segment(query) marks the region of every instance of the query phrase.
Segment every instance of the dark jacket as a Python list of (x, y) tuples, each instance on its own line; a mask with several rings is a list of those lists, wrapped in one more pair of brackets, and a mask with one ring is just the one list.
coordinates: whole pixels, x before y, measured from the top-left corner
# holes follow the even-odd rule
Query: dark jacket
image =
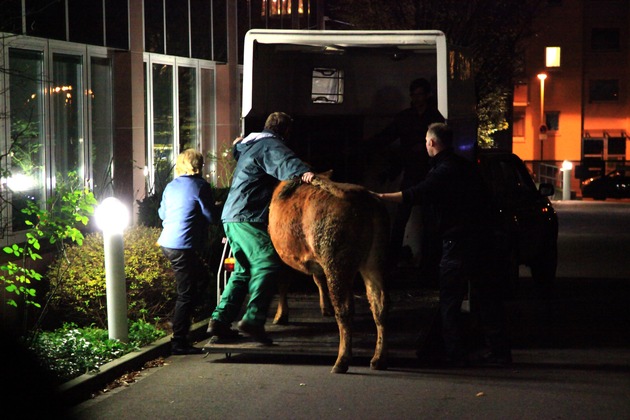
[(286, 180), (310, 171), (309, 167), (299, 159), (296, 154), (284, 144), (283, 139), (270, 131), (265, 130), (260, 133), (252, 133), (236, 145), (233, 152), (237, 162), (232, 182), (223, 210), (221, 219), (223, 223), (235, 222), (268, 223), (269, 204), (275, 187), (279, 180)]
[(159, 245), (167, 248), (178, 249), (200, 249), (208, 235), (208, 223), (216, 223), (218, 214), (214, 214), (216, 210), (214, 197), (211, 186), (201, 176), (189, 175), (182, 175), (172, 180), (166, 187), (163, 193), (160, 206), (158, 210), (159, 217), (163, 220), (163, 229), (158, 240)]
[(491, 227), (489, 194), (485, 184), (475, 164), (467, 159), (458, 155), (451, 149), (447, 149), (440, 152), (430, 160), (430, 169), (425, 179), (414, 186), (402, 191), (403, 197), (403, 202), (413, 204), (422, 204), (425, 224), (425, 228), (440, 235), (444, 239), (461, 237), (477, 231), (486, 231)]

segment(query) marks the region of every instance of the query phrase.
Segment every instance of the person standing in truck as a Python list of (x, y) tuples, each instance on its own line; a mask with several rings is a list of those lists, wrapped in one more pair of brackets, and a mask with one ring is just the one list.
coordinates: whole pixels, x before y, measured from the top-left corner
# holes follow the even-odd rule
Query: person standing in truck
[(231, 186), (222, 213), (222, 219), (224, 230), (235, 259), (234, 269), (223, 292), (219, 303), (213, 312), (208, 328), (210, 340), (231, 339), (238, 335), (237, 331), (231, 329), (231, 325), (239, 314), (245, 297), (249, 296), (244, 315), (237, 325), (239, 331), (264, 344), (272, 344), (264, 329), (269, 307), (277, 286), (276, 282), (283, 269), (283, 264), (275, 250), (267, 230), (270, 201), (277, 181), (300, 177), (303, 182), (311, 183), (315, 175), (285, 143), (289, 135), (293, 119), (284, 112), (274, 112), (267, 117), (263, 132), (252, 133), (243, 139), (237, 138), (234, 143), (233, 153), (237, 162)]
[[(431, 85), (427, 79), (419, 78), (412, 81), (409, 86), (410, 106), (397, 114), (392, 122), (370, 141), (379, 148), (390, 145), (396, 141), (400, 142), (395, 164), (396, 168), (402, 171), (401, 189), (409, 188), (424, 179), (428, 171), (429, 156), (424, 145), (424, 137), (430, 124), (436, 122), (444, 122), (445, 120), (438, 110), (433, 101)], [(411, 215), (413, 205), (406, 203), (400, 203), (397, 207), (392, 227), (390, 247), (392, 261), (400, 261), (402, 258), (405, 229)], [(435, 265), (428, 261), (434, 261), (437, 257), (433, 249), (431, 237), (429, 229), (423, 229), (422, 236), (422, 269)], [(435, 273), (425, 273), (435, 278)]]

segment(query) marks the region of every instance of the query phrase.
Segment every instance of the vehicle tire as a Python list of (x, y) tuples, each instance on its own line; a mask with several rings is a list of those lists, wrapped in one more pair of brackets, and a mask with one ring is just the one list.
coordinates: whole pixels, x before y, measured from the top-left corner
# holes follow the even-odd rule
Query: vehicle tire
[(504, 299), (513, 299), (518, 295), (519, 283), (519, 257), (517, 248), (507, 240), (507, 237), (498, 235), (497, 238), (497, 243), (496, 254), (497, 258), (496, 262), (502, 288), (501, 294)]
[(520, 267), (518, 254), (515, 249), (512, 249), (509, 255), (508, 266), (508, 274), (507, 278), (508, 282), (505, 292), (505, 299), (513, 299), (517, 297), (520, 285), (519, 268)]
[(557, 241), (550, 240), (548, 246), (544, 247), (544, 251), (540, 253), (536, 259), (531, 262), (530, 266), (532, 278), (537, 289), (542, 297), (550, 297), (555, 281), (557, 266)]

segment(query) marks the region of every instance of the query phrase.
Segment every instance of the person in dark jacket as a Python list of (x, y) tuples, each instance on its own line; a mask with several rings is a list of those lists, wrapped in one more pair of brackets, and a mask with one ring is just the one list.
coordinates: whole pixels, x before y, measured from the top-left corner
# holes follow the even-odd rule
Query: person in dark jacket
[(175, 168), (175, 178), (165, 187), (158, 212), (163, 228), (158, 241), (163, 253), (170, 262), (175, 274), (177, 295), (172, 321), (173, 335), (171, 345), (172, 354), (200, 354), (202, 350), (191, 345), (187, 337), (191, 325), (194, 306), (199, 295), (199, 288), (209, 276), (202, 256), (208, 234), (209, 224), (217, 222), (218, 213), (211, 186), (203, 179), (201, 174), (204, 163), (203, 155), (194, 149), (187, 149), (178, 155)]
[[(428, 128), (429, 124), (436, 122), (444, 122), (444, 118), (433, 103), (431, 84), (424, 78), (413, 79), (409, 86), (410, 106), (397, 114), (392, 123), (370, 141), (376, 143), (381, 147), (399, 141), (398, 155), (398, 168), (402, 171), (401, 190), (407, 189), (423, 180), (429, 169), (429, 158), (423, 140)], [(405, 230), (411, 215), (413, 204), (403, 202), (398, 204), (392, 226), (390, 247), (392, 261), (403, 261), (407, 258), (403, 254), (403, 247)], [(431, 252), (431, 238), (426, 236), (423, 231), (421, 247), (423, 270), (428, 265), (435, 261), (435, 252)]]
[(235, 259), (234, 269), (223, 292), (219, 303), (213, 312), (208, 329), (212, 342), (224, 338), (234, 338), (236, 331), (231, 329), (231, 325), (239, 314), (245, 297), (249, 296), (243, 317), (237, 325), (239, 331), (264, 344), (271, 344), (264, 327), (270, 303), (276, 290), (276, 281), (283, 269), (283, 265), (274, 248), (267, 230), (269, 207), (273, 191), (278, 181), (299, 177), (304, 182), (310, 183), (314, 176), (309, 167), (303, 162), (286, 146), (285, 141), (289, 134), (292, 122), (290, 116), (281, 112), (275, 112), (268, 116), (262, 132), (252, 133), (242, 139), (236, 138), (233, 153), (237, 163), (228, 195), (221, 216), (224, 230)]
[[(496, 264), (492, 259), (494, 255), (494, 224), (491, 214), (489, 192), (474, 163), (456, 154), (452, 146), (453, 136), (451, 129), (445, 123), (434, 123), (429, 126), (426, 136), (426, 149), (431, 159), (429, 172), (424, 180), (400, 192), (378, 194), (383, 200), (411, 204), (423, 204), (425, 228), (441, 241), (441, 253), (439, 265), (440, 316), (442, 327), (442, 335), (447, 362), (456, 365), (462, 365), (470, 361), (470, 357), (475, 357), (477, 363), (511, 363), (511, 352), (506, 335), (505, 324), (499, 281), (496, 271)], [(470, 286), (472, 310), (478, 317), (486, 342), (481, 351), (472, 356), (462, 326), (462, 304)]]

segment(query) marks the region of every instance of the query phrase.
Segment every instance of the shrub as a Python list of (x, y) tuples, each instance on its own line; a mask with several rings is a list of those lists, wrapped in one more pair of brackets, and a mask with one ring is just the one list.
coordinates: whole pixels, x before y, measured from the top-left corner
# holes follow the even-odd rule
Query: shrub
[(44, 370), (50, 372), (61, 382), (69, 380), (89, 372), (97, 370), (101, 366), (132, 351), (136, 350), (166, 335), (167, 334), (144, 321), (140, 320), (131, 322), (129, 332), (129, 343), (123, 343), (118, 340), (108, 338), (108, 330), (90, 327), (80, 328), (74, 323), (66, 323), (59, 329), (49, 332), (41, 332), (33, 337), (29, 347)]
[[(72, 321), (82, 326), (94, 324), (99, 327), (106, 328), (107, 322), (103, 237), (100, 231), (86, 235), (82, 247), (70, 246), (64, 255), (54, 260), (47, 273), (47, 277), (50, 282), (51, 307), (66, 321)], [(123, 237), (125, 270), (128, 311), (128, 316), (132, 321), (144, 318), (152, 319), (167, 318), (174, 305), (176, 295), (175, 280), (169, 261), (165, 258), (156, 242), (160, 233), (160, 229), (143, 226), (138, 226), (127, 229)]]

